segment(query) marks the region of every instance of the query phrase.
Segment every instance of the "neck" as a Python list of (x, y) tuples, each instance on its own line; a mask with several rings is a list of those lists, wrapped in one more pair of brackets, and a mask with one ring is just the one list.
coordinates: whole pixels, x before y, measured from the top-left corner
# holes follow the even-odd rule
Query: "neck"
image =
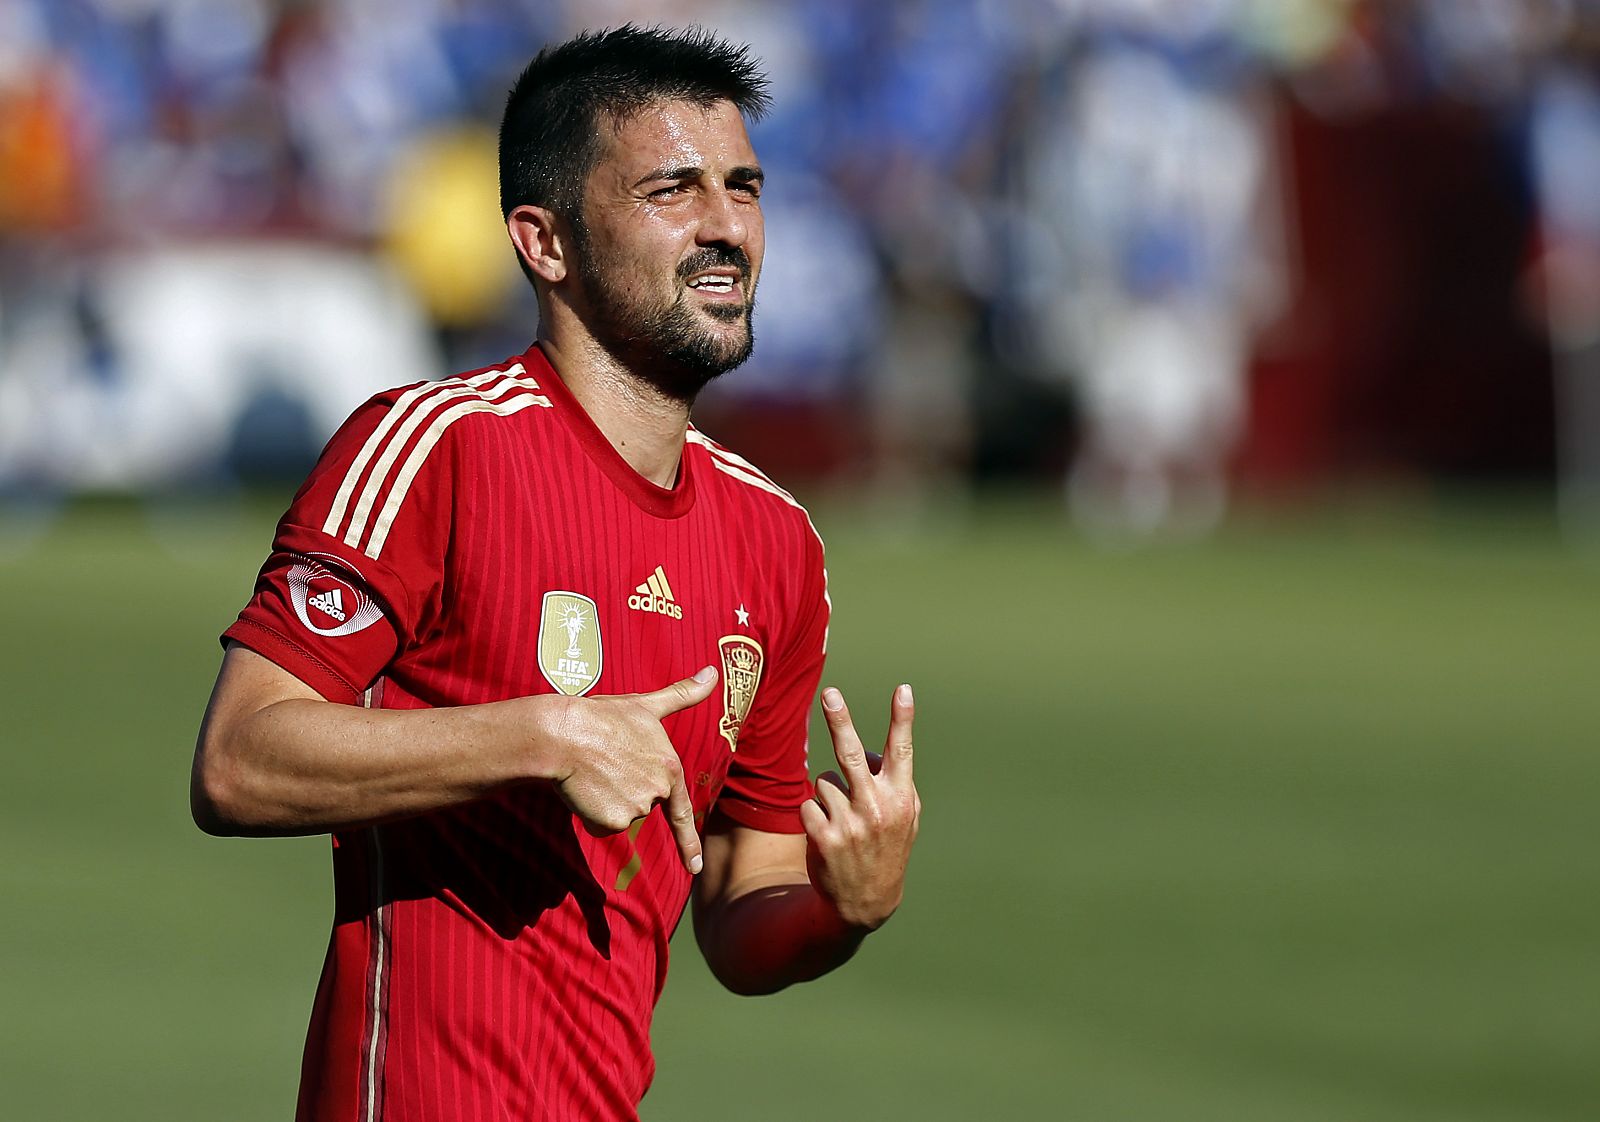
[(669, 397), (621, 365), (591, 339), (564, 345), (541, 332), (539, 343), (569, 391), (622, 458), (641, 476), (660, 487), (671, 488), (676, 482), (689, 415), (689, 403)]

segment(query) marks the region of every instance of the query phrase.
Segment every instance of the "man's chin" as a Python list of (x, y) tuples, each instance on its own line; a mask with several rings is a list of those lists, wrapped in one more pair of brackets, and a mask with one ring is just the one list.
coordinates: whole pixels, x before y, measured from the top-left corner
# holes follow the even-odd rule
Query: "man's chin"
[(742, 365), (752, 355), (753, 337), (746, 327), (736, 335), (707, 333), (661, 354), (658, 362), (651, 364), (642, 373), (662, 391), (679, 400), (692, 401), (702, 388), (717, 377)]
[(659, 317), (638, 321), (605, 319), (606, 330), (596, 334), (602, 345), (636, 375), (670, 397), (690, 403), (708, 382), (745, 362), (753, 351), (753, 330), (750, 304), (735, 302), (691, 302), (681, 300)]
[(750, 310), (749, 305), (741, 303), (719, 302), (702, 304), (701, 310), (706, 316), (720, 324), (744, 323), (748, 318)]
[(713, 345), (710, 340), (704, 340), (698, 345), (676, 349), (665, 357), (691, 379), (699, 378), (702, 385), (716, 377), (735, 369), (748, 359), (753, 349), (747, 334), (736, 341), (722, 340)]
[(702, 364), (713, 369), (712, 376), (734, 369), (748, 358), (753, 348), (753, 334), (748, 305), (713, 305), (704, 309), (711, 322), (706, 322), (693, 340), (675, 349), (678, 355), (694, 354)]

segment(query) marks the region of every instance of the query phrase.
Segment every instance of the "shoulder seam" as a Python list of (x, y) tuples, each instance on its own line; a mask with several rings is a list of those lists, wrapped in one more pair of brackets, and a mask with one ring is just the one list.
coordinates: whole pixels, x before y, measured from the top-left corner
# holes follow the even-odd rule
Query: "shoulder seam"
[(804, 507), (791, 493), (784, 489), (748, 460), (730, 451), (691, 426), (686, 433), (686, 440), (702, 447), (706, 450), (713, 466), (727, 474), (760, 490), (765, 491), (804, 511)]
[[(402, 393), (372, 431), (345, 473), (322, 529), (376, 560), (415, 477), (447, 427), (464, 416), (481, 411), (504, 418), (531, 406), (552, 407), (520, 362), (467, 377), (424, 383)], [(396, 465), (415, 435), (418, 439), (397, 469)]]
[(712, 466), (726, 475), (756, 489), (773, 495), (800, 512), (805, 519), (813, 535), (817, 538), (820, 547), (823, 543), (807, 508), (790, 493), (774, 482), (763, 472), (749, 461), (725, 448), (691, 426), (686, 430), (686, 440), (705, 449), (708, 459)]
[[(686, 430), (686, 440), (704, 448), (713, 467), (725, 474), (754, 488), (774, 495), (800, 512), (825, 560), (826, 554), (826, 546), (807, 508), (747, 460), (724, 448), (691, 426)], [(831, 621), (832, 606), (825, 561), (821, 571), (823, 605), (830, 618), (824, 626), (822, 649), (826, 653)]]

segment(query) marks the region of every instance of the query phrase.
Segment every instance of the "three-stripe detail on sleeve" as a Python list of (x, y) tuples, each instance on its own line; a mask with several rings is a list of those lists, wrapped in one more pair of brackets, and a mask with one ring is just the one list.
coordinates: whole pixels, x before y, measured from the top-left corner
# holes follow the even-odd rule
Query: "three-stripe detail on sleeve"
[(448, 380), (417, 386), (400, 395), (361, 447), (340, 483), (322, 530), (372, 558), (378, 558), (416, 476), (448, 427), (465, 416), (481, 412), (506, 417), (532, 406), (552, 407), (521, 363), (466, 378)]
[[(749, 461), (723, 447), (691, 426), (686, 432), (686, 440), (705, 449), (709, 461), (715, 469), (753, 488), (773, 495), (801, 512), (820, 547), (826, 548), (806, 508), (788, 492), (779, 486)], [(824, 629), (823, 650), (827, 647), (828, 630), (831, 625), (831, 597), (827, 585), (827, 569), (823, 568), (823, 600), (830, 614), (830, 624)]]
[(686, 432), (686, 442), (698, 445), (705, 449), (713, 466), (720, 471), (753, 487), (771, 494), (806, 514), (809, 522), (809, 515), (798, 501), (747, 460), (730, 451), (692, 427)]

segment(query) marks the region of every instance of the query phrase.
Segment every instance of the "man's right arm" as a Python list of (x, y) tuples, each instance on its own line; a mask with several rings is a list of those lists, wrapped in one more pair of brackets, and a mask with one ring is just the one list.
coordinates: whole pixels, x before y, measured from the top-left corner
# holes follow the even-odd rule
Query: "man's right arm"
[(512, 784), (551, 781), (571, 809), (596, 833), (618, 832), (662, 802), (686, 867), (698, 872), (700, 845), (679, 760), (660, 723), (666, 715), (704, 700), (713, 692), (717, 676), (711, 668), (652, 693), (581, 698), (541, 695), (463, 707), (401, 711), (370, 709), (330, 702), (274, 662), (237, 643), (229, 646), (202, 723), (191, 778), (191, 806), (196, 823), (209, 834), (253, 836), (301, 835), (362, 826), (462, 803)]

